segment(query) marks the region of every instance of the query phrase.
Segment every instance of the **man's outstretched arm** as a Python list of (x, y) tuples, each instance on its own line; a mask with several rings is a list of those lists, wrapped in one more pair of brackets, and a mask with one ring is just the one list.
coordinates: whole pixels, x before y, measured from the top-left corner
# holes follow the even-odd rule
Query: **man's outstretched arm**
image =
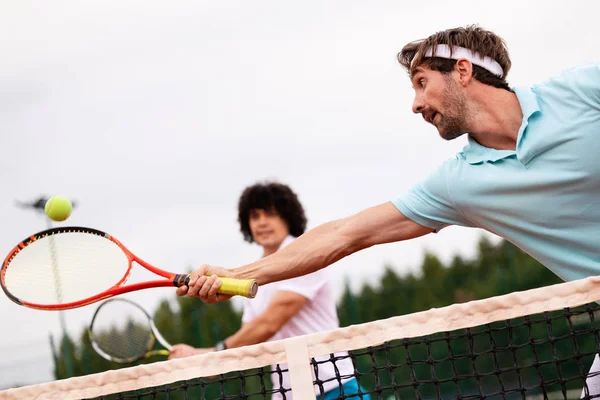
[(349, 255), (374, 245), (411, 239), (433, 232), (433, 229), (420, 225), (404, 216), (390, 201), (345, 218), (325, 223), (305, 233), (280, 251), (253, 263), (233, 269), (204, 265), (192, 273), (189, 286), (178, 288), (177, 294), (198, 297), (209, 303), (227, 299), (231, 296), (216, 295), (220, 285), (219, 276), (243, 279), (256, 279), (261, 285), (305, 275), (326, 267)]

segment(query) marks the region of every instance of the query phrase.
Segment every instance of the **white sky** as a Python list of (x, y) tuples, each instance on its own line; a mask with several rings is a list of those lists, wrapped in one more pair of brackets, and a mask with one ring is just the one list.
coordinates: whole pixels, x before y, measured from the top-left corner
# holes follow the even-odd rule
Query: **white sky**
[[(405, 43), (450, 27), (474, 23), (495, 31), (507, 41), (514, 65), (508, 80), (513, 85), (532, 84), (579, 63), (600, 60), (598, 1), (507, 1), (496, 3), (471, 0), (457, 2), (356, 1), (352, 0), (284, 2), (280, 1), (64, 1), (43, 2), (22, 0), (3, 3), (0, 19), (0, 175), (0, 248), (7, 252), (26, 236), (45, 228), (43, 217), (14, 207), (14, 199), (29, 200), (41, 195), (64, 194), (80, 202), (67, 224), (93, 227), (113, 234), (138, 255), (161, 268), (179, 271), (205, 262), (234, 267), (259, 257), (259, 249), (243, 242), (236, 223), (236, 204), (242, 189), (260, 179), (276, 179), (293, 186), (307, 210), (310, 227), (391, 199), (405, 191), (466, 144), (464, 138), (444, 143), (433, 128), (410, 112), (413, 91), (395, 56)], [(58, 331), (58, 313), (23, 309), (1, 296), (0, 387), (52, 379), (48, 334)], [(447, 260), (454, 254), (472, 255), (481, 231), (450, 227), (441, 233), (405, 243), (381, 246), (356, 254), (331, 267), (342, 283), (348, 277), (354, 286), (377, 280), (387, 262), (402, 274), (418, 266), (426, 248)], [(67, 326), (78, 335), (96, 307), (66, 312)], [(151, 311), (160, 297), (175, 295), (167, 287), (133, 295)]]

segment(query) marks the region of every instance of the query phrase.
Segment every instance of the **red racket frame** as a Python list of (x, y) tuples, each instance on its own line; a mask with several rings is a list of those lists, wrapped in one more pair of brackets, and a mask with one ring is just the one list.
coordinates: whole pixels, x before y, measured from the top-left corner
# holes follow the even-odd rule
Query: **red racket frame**
[[(177, 274), (162, 270), (146, 262), (134, 254), (115, 238), (109, 234), (96, 229), (81, 227), (64, 227), (49, 229), (30, 236), (21, 242), (11, 250), (5, 259), (0, 270), (0, 285), (7, 296), (14, 302), (20, 305), (35, 309), (44, 310), (63, 310), (76, 308), (84, 306), (121, 294), (144, 289), (160, 287), (177, 287), (185, 285), (187, 280), (187, 274)], [(123, 277), (114, 285), (108, 289), (95, 295), (78, 301), (67, 303), (46, 305), (33, 303), (22, 300), (13, 295), (6, 286), (5, 281), (5, 274), (12, 259), (21, 251), (32, 243), (47, 236), (59, 233), (67, 233), (69, 232), (81, 232), (100, 236), (115, 243), (125, 254), (128, 260), (128, 267)], [(165, 279), (145, 281), (124, 286), (131, 273), (134, 261), (146, 269), (156, 274), (165, 278)]]

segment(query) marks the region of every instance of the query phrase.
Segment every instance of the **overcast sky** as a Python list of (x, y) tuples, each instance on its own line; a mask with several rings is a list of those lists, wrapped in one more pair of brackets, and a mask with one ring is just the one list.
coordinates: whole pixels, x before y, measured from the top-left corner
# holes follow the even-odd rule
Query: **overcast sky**
[[(305, 207), (311, 227), (399, 196), (465, 145), (465, 137), (449, 143), (440, 139), (435, 129), (410, 111), (413, 91), (395, 56), (405, 43), (444, 29), (475, 22), (498, 33), (507, 40), (514, 67), (507, 78), (512, 85), (528, 85), (550, 77), (571, 66), (600, 60), (598, 1), (549, 1), (459, 2), (353, 1), (230, 1), (12, 1), (4, 0), (0, 16), (0, 188), (0, 250), (7, 252), (23, 238), (45, 228), (44, 217), (14, 207), (14, 199), (31, 200), (38, 196), (64, 194), (80, 203), (66, 224), (92, 227), (111, 233), (148, 262), (175, 272), (205, 263), (235, 267), (260, 257), (259, 249), (243, 242), (236, 221), (236, 203), (243, 188), (259, 180), (275, 179), (293, 186)], [(0, 300), (1, 336), (0, 387), (17, 383), (52, 380), (48, 334), (58, 332), (58, 314), (21, 308), (2, 296)], [(401, 274), (415, 269), (427, 249), (448, 260), (455, 254), (471, 256), (482, 231), (450, 227), (439, 234), (404, 243), (376, 247), (350, 257), (329, 268), (338, 276), (338, 289), (347, 277), (357, 289), (363, 281), (376, 282), (387, 262)], [(92, 306), (65, 313), (68, 328), (78, 335), (96, 307)], [(173, 289), (164, 288), (131, 295), (152, 311), (160, 297), (174, 297)]]

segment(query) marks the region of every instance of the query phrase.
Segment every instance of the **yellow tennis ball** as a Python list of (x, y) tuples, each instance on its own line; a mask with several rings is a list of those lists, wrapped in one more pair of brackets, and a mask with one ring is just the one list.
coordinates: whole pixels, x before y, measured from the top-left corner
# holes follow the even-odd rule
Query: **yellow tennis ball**
[(71, 215), (72, 209), (72, 205), (70, 201), (66, 197), (62, 196), (53, 196), (46, 202), (45, 207), (45, 212), (47, 216), (51, 219), (55, 221), (65, 221)]

